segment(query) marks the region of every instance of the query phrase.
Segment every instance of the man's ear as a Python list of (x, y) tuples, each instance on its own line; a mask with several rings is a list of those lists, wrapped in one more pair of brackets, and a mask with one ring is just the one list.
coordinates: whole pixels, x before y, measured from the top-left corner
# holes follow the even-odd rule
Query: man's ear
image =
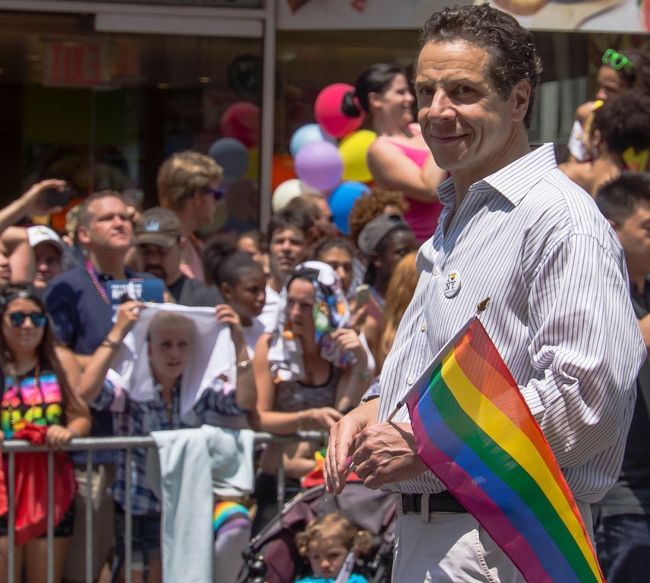
[(79, 226), (77, 230), (77, 235), (79, 242), (83, 245), (88, 245), (91, 241), (90, 237), (89, 228), (85, 226)]
[(523, 121), (528, 110), (532, 90), (529, 80), (523, 79), (516, 83), (511, 92), (510, 99), (512, 107), (512, 116), (514, 121)]

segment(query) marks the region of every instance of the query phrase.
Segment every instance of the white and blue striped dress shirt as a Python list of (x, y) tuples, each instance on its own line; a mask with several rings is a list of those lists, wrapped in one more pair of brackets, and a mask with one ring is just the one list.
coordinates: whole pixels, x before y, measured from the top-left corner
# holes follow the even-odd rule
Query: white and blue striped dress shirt
[[(545, 434), (576, 498), (589, 503), (599, 499), (618, 477), (635, 398), (635, 379), (646, 352), (631, 305), (623, 252), (615, 234), (589, 196), (558, 169), (552, 144), (548, 143), (472, 186), (445, 230), (441, 229), (456, 203), (453, 185), (449, 180), (438, 189), (444, 208), (437, 231), (419, 250), (418, 264), (421, 274), (414, 296), (403, 318), (381, 376), (380, 420), (384, 420), (430, 361), (475, 310), (477, 303), (488, 295), (493, 300), (481, 320), (501, 354)], [(435, 493), (445, 488), (429, 471), (418, 478), (393, 484), (391, 490), (407, 493)], [(456, 295), (445, 297), (445, 285), (451, 272), (457, 272), (459, 285)], [(405, 406), (394, 420), (409, 420)]]

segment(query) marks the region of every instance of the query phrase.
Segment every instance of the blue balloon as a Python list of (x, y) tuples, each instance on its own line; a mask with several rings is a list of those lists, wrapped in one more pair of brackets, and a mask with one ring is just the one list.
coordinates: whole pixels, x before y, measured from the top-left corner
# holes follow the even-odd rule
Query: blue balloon
[(370, 188), (364, 183), (352, 181), (347, 181), (340, 184), (331, 194), (328, 202), (333, 215), (334, 221), (340, 231), (347, 235), (349, 232), (348, 217), (353, 206), (356, 200), (365, 193), (370, 191)]
[(304, 145), (315, 142), (327, 141), (336, 144), (336, 140), (325, 133), (323, 131), (319, 125), (315, 123), (311, 123), (300, 127), (294, 133), (290, 141), (290, 152), (294, 159), (298, 152)]
[(246, 173), (249, 163), (249, 154), (245, 146), (238, 140), (233, 138), (225, 137), (214, 142), (210, 147), (207, 154), (218, 164), (222, 167), (225, 178), (235, 179), (240, 178)]

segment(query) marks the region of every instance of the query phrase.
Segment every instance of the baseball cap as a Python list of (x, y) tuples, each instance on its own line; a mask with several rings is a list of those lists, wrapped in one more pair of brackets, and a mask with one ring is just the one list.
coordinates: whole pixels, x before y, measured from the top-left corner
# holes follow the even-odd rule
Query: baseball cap
[(151, 244), (163, 247), (170, 247), (176, 243), (181, 235), (181, 227), (180, 222), (175, 213), (168, 209), (160, 207), (154, 207), (142, 213), (135, 224), (135, 241), (136, 245), (147, 244)]
[(357, 244), (363, 253), (369, 254), (375, 251), (383, 239), (394, 230), (401, 229), (411, 230), (408, 224), (398, 215), (380, 215), (368, 223), (366, 225), (359, 234)]
[(28, 228), (27, 231), (28, 239), (31, 247), (34, 248), (39, 244), (45, 242), (52, 244), (61, 254), (64, 250), (64, 245), (58, 234), (52, 229), (44, 225), (35, 225)]

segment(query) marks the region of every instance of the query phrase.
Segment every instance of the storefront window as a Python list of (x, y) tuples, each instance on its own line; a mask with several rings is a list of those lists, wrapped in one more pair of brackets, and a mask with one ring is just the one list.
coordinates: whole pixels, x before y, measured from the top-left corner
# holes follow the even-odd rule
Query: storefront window
[(4, 172), (0, 177), (3, 204), (18, 194), (27, 184), (45, 177), (66, 178), (78, 198), (103, 188), (123, 191), (146, 206), (157, 204), (156, 175), (159, 164), (173, 152), (190, 148), (207, 154), (213, 148), (226, 172), (228, 188), (234, 186), (236, 202), (228, 195), (211, 228), (249, 228), (258, 224), (259, 143), (261, 88), (261, 40), (255, 39), (101, 33), (94, 32), (92, 15), (0, 13), (3, 36), (0, 46), (0, 119), (3, 123), (4, 144), (2, 150)]

